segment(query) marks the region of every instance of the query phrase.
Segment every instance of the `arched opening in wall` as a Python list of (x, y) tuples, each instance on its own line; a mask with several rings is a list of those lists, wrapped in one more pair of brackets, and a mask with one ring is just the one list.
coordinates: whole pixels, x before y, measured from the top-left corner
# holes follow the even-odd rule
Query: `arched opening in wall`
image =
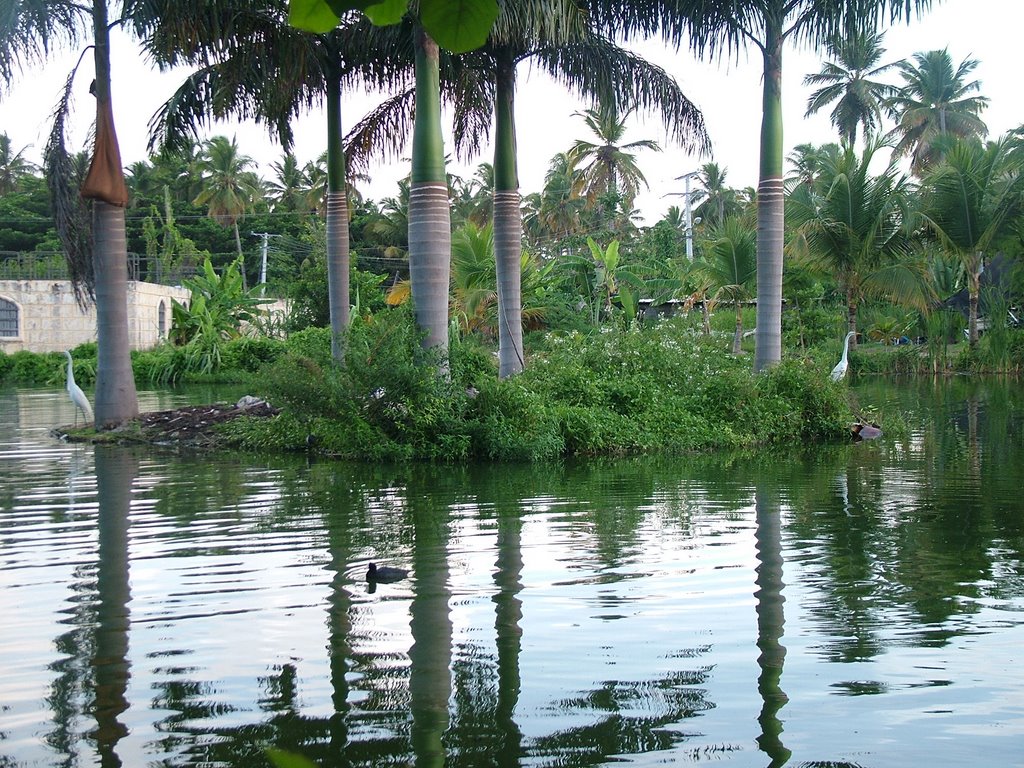
[(19, 306), (12, 301), (0, 297), (0, 337), (5, 338), (17, 338), (20, 336), (19, 323)]
[(158, 339), (162, 340), (166, 338), (167, 333), (166, 324), (166, 309), (165, 302), (161, 300), (158, 306)]

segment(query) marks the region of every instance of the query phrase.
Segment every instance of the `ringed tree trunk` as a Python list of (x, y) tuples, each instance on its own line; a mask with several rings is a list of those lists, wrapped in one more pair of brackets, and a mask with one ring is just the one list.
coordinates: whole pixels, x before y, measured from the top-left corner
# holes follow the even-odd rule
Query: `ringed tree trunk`
[(136, 417), (139, 411), (134, 378), (131, 364), (127, 308), (127, 252), (124, 208), (127, 203), (127, 191), (122, 170), (110, 96), (110, 50), (106, 0), (93, 0), (95, 79), (95, 95), (97, 102), (97, 126), (94, 156), (81, 192), (82, 196), (93, 200), (93, 264), (97, 318), (97, 368), (94, 415), (96, 428), (112, 426)]
[(969, 303), (968, 322), (968, 338), (970, 347), (974, 348), (978, 345), (980, 337), (978, 324), (981, 266), (982, 261), (980, 253), (974, 253), (968, 258), (966, 266), (967, 268)]
[(424, 349), (436, 348), (446, 354), (448, 349), (448, 321), (451, 243), (450, 209), (441, 128), (438, 45), (420, 27), (415, 30), (415, 115), (412, 146), (412, 169), (408, 212), (409, 224), (409, 252), (411, 288), (416, 323), (427, 333), (423, 343)]
[(780, 19), (766, 18), (765, 30), (762, 123), (760, 138), (760, 171), (757, 198), (757, 296), (754, 371), (759, 372), (780, 362), (784, 216), (783, 161), (783, 127), (781, 89), (783, 33)]
[(850, 339), (849, 348), (853, 349), (857, 347), (857, 318), (858, 306), (857, 293), (851, 281), (847, 281), (846, 296), (848, 323), (848, 332), (853, 332), (855, 335)]
[(244, 254), (240, 238), (240, 233), (238, 225), (238, 219), (233, 217), (232, 223), (238, 256), (239, 264), (239, 269), (242, 281), (242, 289), (247, 291), (247, 279), (244, 258)]
[(742, 310), (740, 302), (736, 301), (734, 304), (736, 317), (733, 343), (732, 348), (732, 353), (737, 356), (742, 352), (741, 348), (743, 332)]
[(494, 202), (494, 244), (498, 305), (499, 349), (499, 377), (504, 378), (522, 371), (525, 366), (522, 336), (522, 306), (521, 287), (522, 219), (517, 167), (517, 153), (514, 112), (515, 64), (507, 50), (500, 55), (496, 77), (495, 141), (494, 168), (495, 183)]
[(350, 252), (347, 201), (345, 186), (345, 161), (342, 140), (340, 72), (333, 61), (328, 76), (326, 104), (328, 127), (328, 189), (326, 201), (326, 248), (329, 308), (332, 339), (332, 358), (339, 363), (344, 363), (345, 347), (345, 335), (349, 324), (350, 302)]

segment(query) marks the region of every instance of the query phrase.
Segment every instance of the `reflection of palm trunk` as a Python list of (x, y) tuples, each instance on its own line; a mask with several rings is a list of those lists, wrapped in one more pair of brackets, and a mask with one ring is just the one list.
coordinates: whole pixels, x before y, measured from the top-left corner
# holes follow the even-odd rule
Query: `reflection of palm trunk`
[(343, 755), (348, 739), (347, 722), (349, 686), (347, 676), (351, 651), (349, 642), (352, 626), (350, 613), (352, 601), (346, 586), (347, 581), (343, 567), (348, 557), (348, 547), (331, 546), (331, 567), (336, 569), (330, 585), (328, 626), (329, 630), (329, 658), (333, 712), (330, 721), (330, 732), (331, 754)]
[(979, 399), (976, 391), (969, 395), (967, 404), (968, 414), (968, 453), (970, 465), (972, 472), (972, 478), (980, 482), (981, 473), (978, 424), (979, 410)]
[(498, 590), (493, 599), (496, 607), (496, 625), (498, 676), (497, 724), (502, 744), (496, 761), (499, 766), (518, 766), (521, 753), (521, 733), (514, 719), (515, 710), (521, 688), (519, 665), (522, 633), (522, 601), (517, 597), (522, 588), (521, 576), (523, 565), (520, 536), (521, 520), (516, 512), (511, 515), (499, 517), (495, 582)]
[[(449, 604), (451, 594), (448, 579), (449, 574), (444, 539), (447, 535), (444, 526), (431, 519), (431, 513), (423, 508), (417, 516), (414, 562), (415, 570), (415, 593), (410, 607), (413, 644), (409, 652), (411, 667), (409, 683), (412, 713), (412, 743), (416, 766), (444, 766), (445, 758), (442, 737), (449, 724), (449, 702), (451, 690), (452, 625)], [(432, 530), (436, 524), (439, 531)]]
[(132, 485), (136, 474), (137, 463), (134, 457), (119, 450), (98, 446), (95, 451), (95, 464), (97, 480), (99, 544), (97, 585), (98, 597), (95, 650), (92, 662), (95, 679), (95, 700), (93, 708), (97, 725), (95, 736), (102, 766), (120, 766), (121, 762), (115, 751), (117, 743), (128, 731), (118, 718), (129, 706), (125, 695), (130, 674), (128, 661), (130, 588), (129, 583), (128, 537)]
[(755, 597), (758, 628), (759, 668), (758, 688), (763, 704), (758, 720), (762, 731), (758, 741), (760, 747), (771, 759), (770, 766), (783, 766), (792, 754), (783, 744), (781, 738), (783, 727), (778, 714), (789, 699), (780, 687), (786, 650), (780, 641), (784, 634), (783, 559), (781, 549), (781, 514), (777, 497), (758, 487), (755, 498), (757, 529), (755, 534), (758, 560)]

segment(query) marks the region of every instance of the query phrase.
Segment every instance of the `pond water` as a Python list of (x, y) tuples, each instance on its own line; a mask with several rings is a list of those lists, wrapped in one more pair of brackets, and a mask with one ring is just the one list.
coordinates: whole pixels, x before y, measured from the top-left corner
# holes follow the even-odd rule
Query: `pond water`
[[(63, 390), (0, 390), (0, 766), (265, 766), (268, 745), (300, 753), (322, 766), (579, 766), (623, 762), (639, 765), (805, 766), (1021, 765), (1024, 743), (1024, 389), (1018, 383), (958, 381), (858, 384), (859, 404), (892, 424), (901, 412), (907, 429), (871, 442), (763, 455), (605, 461), (541, 466), (355, 466), (288, 456), (185, 456), (147, 450), (62, 444), (48, 436), (50, 427), (74, 421)], [(364, 574), (370, 561), (407, 568), (411, 575), (397, 583), (368, 585)], [(209, 393), (140, 394), (145, 411), (205, 400)]]

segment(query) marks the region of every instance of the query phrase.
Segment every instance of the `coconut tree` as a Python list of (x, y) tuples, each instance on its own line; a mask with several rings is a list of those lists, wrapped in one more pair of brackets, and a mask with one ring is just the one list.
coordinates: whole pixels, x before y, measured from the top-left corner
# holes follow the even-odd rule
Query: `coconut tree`
[(837, 280), (846, 300), (848, 331), (857, 332), (857, 308), (866, 296), (880, 297), (926, 310), (932, 297), (922, 264), (912, 259), (912, 230), (914, 226), (910, 204), (911, 189), (906, 178), (892, 162), (878, 175), (873, 174), (870, 167), (874, 158), (884, 145), (877, 139), (870, 141), (859, 156), (849, 144), (835, 154), (824, 154), (814, 183), (797, 185), (787, 203), (787, 216), (794, 230), (791, 246), (794, 256)]
[(580, 171), (585, 193), (591, 200), (606, 194), (621, 196), (623, 207), (630, 208), (641, 186), (646, 186), (647, 182), (636, 161), (636, 151), (644, 149), (660, 153), (661, 147), (654, 140), (644, 139), (624, 143), (628, 117), (632, 110), (621, 113), (615, 104), (602, 102), (599, 106), (576, 114), (582, 118), (597, 140), (577, 139), (567, 154), (574, 167)]
[(914, 54), (913, 62), (901, 62), (898, 67), (904, 83), (888, 101), (888, 107), (899, 117), (895, 132), (899, 138), (894, 151), (899, 156), (911, 155), (913, 172), (920, 175), (939, 160), (938, 146), (940, 137), (945, 136), (983, 138), (987, 133), (987, 127), (979, 115), (988, 104), (988, 98), (979, 95), (980, 81), (968, 79), (979, 62), (968, 57), (955, 67), (947, 48)]
[(1024, 157), (1015, 147), (1015, 142), (1007, 136), (984, 146), (978, 138), (947, 139), (936, 146), (944, 160), (927, 174), (923, 187), (924, 202), (923, 207), (927, 223), (937, 235), (944, 248), (962, 263), (966, 274), (969, 298), (968, 337), (972, 347), (978, 343), (978, 308), (980, 289), (980, 276), (986, 260), (992, 256), (997, 243), (1019, 225), (1019, 218), (1024, 208)]
[[(94, 298), (97, 312), (97, 368), (94, 416), (98, 428), (116, 424), (138, 415), (138, 403), (131, 365), (127, 309), (127, 254), (124, 210), (128, 198), (115, 130), (110, 85), (110, 29), (107, 0), (96, 0), (85, 4), (60, 1), (25, 0), (5, 10), (0, 25), (0, 78), (6, 84), (26, 66), (43, 61), (50, 50), (91, 36), (95, 71), (92, 92), (96, 100), (97, 117), (95, 142), (90, 169), (80, 190), (73, 189), (74, 158), (65, 150), (65, 128), (77, 65), (71, 74), (57, 108), (44, 160), (58, 225), (77, 295), (83, 303)], [(80, 199), (91, 201), (92, 221), (83, 216)]]
[(830, 117), (841, 138), (849, 144), (854, 145), (859, 128), (865, 139), (878, 132), (882, 123), (883, 108), (889, 98), (895, 94), (895, 86), (875, 79), (899, 65), (895, 62), (880, 64), (884, 49), (882, 45), (885, 34), (871, 30), (855, 29), (847, 34), (834, 35), (826, 41), (826, 51), (831, 60), (824, 62), (821, 72), (804, 77), (804, 85), (818, 88), (808, 98), (806, 118), (834, 103)]
[(23, 178), (32, 174), (37, 168), (24, 158), (25, 147), (15, 153), (12, 148), (11, 140), (6, 133), (0, 133), (0, 195), (4, 195), (17, 190)]
[(294, 154), (286, 151), (280, 161), (270, 164), (275, 176), (267, 184), (270, 200), (274, 211), (292, 212), (313, 210), (316, 206), (310, 207), (311, 188), (310, 181), (300, 166)]
[(759, 50), (763, 60), (759, 185), (757, 191), (758, 260), (756, 349), (753, 369), (758, 372), (781, 361), (781, 326), (784, 217), (782, 89), (783, 49), (788, 39), (819, 45), (833, 36), (860, 26), (869, 26), (887, 10), (894, 19), (930, 5), (930, 0), (860, 0), (851, 3), (838, 0), (750, 0), (742, 3), (735, 0), (677, 0), (673, 2), (593, 0), (589, 6), (597, 24), (623, 34), (659, 34), (677, 46), (685, 39), (699, 53), (726, 51), (748, 44)]
[(207, 206), (208, 215), (222, 225), (232, 227), (239, 259), (242, 265), (243, 289), (245, 285), (244, 256), (238, 224), (261, 193), (259, 181), (253, 172), (248, 170), (254, 163), (251, 157), (240, 153), (235, 139), (222, 136), (215, 136), (205, 142), (198, 166), (201, 176), (202, 190), (193, 202), (194, 206)]
[(756, 229), (739, 216), (729, 216), (722, 223), (711, 230), (702, 249), (702, 257), (696, 272), (705, 279), (700, 282), (711, 295), (711, 304), (727, 302), (732, 304), (735, 312), (735, 328), (731, 352), (736, 355), (740, 354), (743, 335), (742, 305), (753, 298), (757, 268), (756, 261)]

